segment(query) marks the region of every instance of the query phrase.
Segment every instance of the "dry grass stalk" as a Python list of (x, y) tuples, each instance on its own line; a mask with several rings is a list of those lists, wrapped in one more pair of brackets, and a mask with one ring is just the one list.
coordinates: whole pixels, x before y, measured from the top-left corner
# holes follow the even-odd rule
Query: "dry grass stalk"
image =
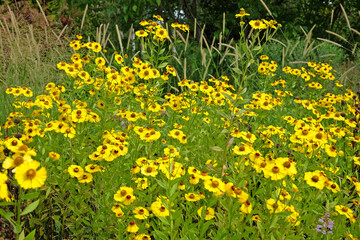
[(118, 39), (120, 47), (121, 53), (123, 56), (124, 54), (124, 52), (123, 47), (121, 34), (119, 30), (117, 23), (116, 26), (115, 24)]
[(351, 29), (350, 21), (349, 20), (345, 10), (342, 5), (341, 3), (340, 6), (344, 14), (344, 16), (345, 18), (349, 29)]
[(133, 24), (132, 24), (129, 30), (129, 35), (127, 45), (127, 52), (129, 49), (130, 41), (132, 36), (133, 30)]
[(350, 68), (345, 72), (343, 73), (339, 79), (340, 82), (342, 82), (342, 81), (348, 73), (355, 69), (357, 66), (356, 65)]
[(328, 42), (342, 48), (347, 49), (344, 47), (340, 44), (327, 39), (321, 38), (316, 38), (319, 40), (323, 41)]
[(184, 58), (184, 62), (183, 69), (184, 69), (183, 76), (186, 80), (187, 76), (186, 74), (188, 72), (186, 71), (187, 69), (186, 58)]
[(84, 24), (85, 18), (88, 8), (88, 4), (86, 4), (86, 5), (82, 19), (80, 29), (82, 29)]
[(338, 34), (334, 32), (327, 30), (326, 31), (326, 32), (335, 36), (339, 38), (348, 43), (349, 43), (345, 38)]
[(272, 13), (263, 0), (260, 0), (260, 1), (265, 8), (272, 17), (274, 18), (273, 14)]
[(207, 75), (208, 69), (211, 62), (211, 58), (210, 58), (206, 66), (205, 72), (204, 72), (203, 76), (202, 81), (205, 81), (205, 79)]

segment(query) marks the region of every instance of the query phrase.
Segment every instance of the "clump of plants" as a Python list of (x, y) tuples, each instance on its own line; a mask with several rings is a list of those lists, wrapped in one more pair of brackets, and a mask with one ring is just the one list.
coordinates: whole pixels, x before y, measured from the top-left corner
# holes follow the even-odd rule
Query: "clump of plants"
[[(75, 51), (70, 60), (58, 63), (57, 67), (67, 78), (62, 84), (47, 83), (43, 94), (34, 95), (31, 89), (25, 86), (9, 87), (5, 92), (14, 98), (8, 108), (12, 109), (1, 128), (0, 157), (2, 165), (0, 176), (0, 214), (12, 227), (18, 239), (46, 238), (135, 239), (298, 239), (342, 238), (353, 239), (360, 235), (357, 218), (360, 203), (359, 160), (359, 93), (343, 87), (336, 79), (336, 72), (328, 63), (310, 62), (298, 70), (288, 66), (280, 70), (276, 62), (259, 53), (262, 47), (260, 37), (278, 25), (274, 22), (263, 20), (251, 20), (249, 26), (256, 36), (248, 46), (245, 39), (239, 46), (244, 52), (243, 67), (233, 71), (241, 75), (241, 81), (235, 79), (235, 85), (230, 83), (232, 76), (219, 76), (206, 79), (180, 79), (175, 86), (169, 83), (178, 76), (177, 70), (168, 64), (174, 42), (162, 24), (162, 16), (154, 16), (153, 20), (140, 21), (141, 27), (136, 33), (143, 47), (143, 54), (132, 58), (116, 52), (109, 56), (98, 42), (84, 42), (80, 33), (69, 45)], [(242, 87), (244, 82), (253, 80), (256, 75), (262, 91), (250, 92)], [(257, 72), (247, 73), (248, 65), (259, 61)], [(189, 30), (186, 25), (175, 23), (171, 26), (185, 32)], [(245, 25), (246, 11), (240, 10), (241, 24)], [(281, 71), (286, 77), (278, 77)]]

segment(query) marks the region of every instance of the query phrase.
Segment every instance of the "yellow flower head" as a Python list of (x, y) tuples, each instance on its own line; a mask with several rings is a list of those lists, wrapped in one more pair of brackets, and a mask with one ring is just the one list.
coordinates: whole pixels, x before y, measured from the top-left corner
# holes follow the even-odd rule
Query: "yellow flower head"
[(41, 169), (37, 170), (37, 169), (40, 165), (41, 164), (37, 161), (32, 161), (28, 162), (24, 162), (21, 166), (17, 167), (15, 174), (15, 179), (18, 181), (19, 185), (25, 189), (30, 189), (30, 188), (34, 189), (43, 186), (47, 177), (47, 172), (45, 168), (43, 166)]
[(245, 16), (249, 16), (250, 14), (245, 12), (244, 8), (241, 8), (239, 13), (235, 15), (236, 18), (240, 18), (238, 17), (243, 18)]

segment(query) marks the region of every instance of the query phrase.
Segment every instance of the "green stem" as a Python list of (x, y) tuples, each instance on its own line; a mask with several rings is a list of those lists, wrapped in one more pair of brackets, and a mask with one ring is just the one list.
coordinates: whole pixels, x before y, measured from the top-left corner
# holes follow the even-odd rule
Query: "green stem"
[[(18, 198), (16, 203), (17, 211), (17, 218), (16, 227), (20, 226), (21, 224), (21, 205), (22, 189), (20, 185), (19, 187), (19, 193)], [(19, 235), (21, 231), (17, 233), (16, 234), (16, 238), (17, 240), (19, 239)]]

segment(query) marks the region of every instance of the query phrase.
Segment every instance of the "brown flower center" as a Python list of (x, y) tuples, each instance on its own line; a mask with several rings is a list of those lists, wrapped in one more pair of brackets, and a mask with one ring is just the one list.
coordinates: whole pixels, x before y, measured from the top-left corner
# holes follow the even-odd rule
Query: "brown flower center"
[(313, 176), (311, 179), (312, 181), (316, 183), (317, 182), (319, 181), (319, 177), (317, 176)]
[(27, 178), (32, 179), (36, 176), (36, 171), (33, 169), (29, 169), (26, 173)]

